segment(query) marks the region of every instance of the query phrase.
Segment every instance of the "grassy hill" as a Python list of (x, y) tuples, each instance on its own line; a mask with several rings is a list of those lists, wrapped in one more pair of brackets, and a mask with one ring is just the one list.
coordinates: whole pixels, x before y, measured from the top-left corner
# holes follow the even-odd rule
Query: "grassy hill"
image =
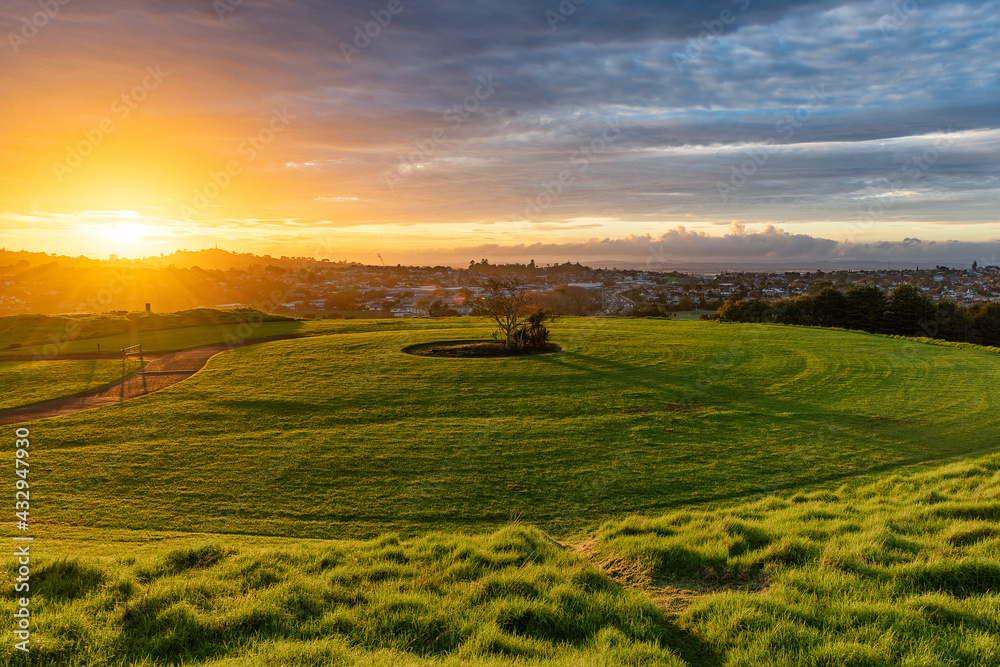
[(18, 316), (0, 318), (0, 340), (15, 341), (0, 350), (0, 360), (30, 356), (48, 357), (62, 355), (95, 354), (100, 349), (103, 353), (117, 352), (124, 347), (142, 343), (145, 352), (168, 352), (237, 340), (250, 340), (282, 335), (316, 335), (356, 331), (363, 332), (395, 329), (399, 323), (389, 319), (322, 320), (312, 321), (289, 320), (261, 321), (251, 317), (245, 320), (159, 329), (131, 330), (92, 337), (84, 337), (80, 334), (67, 335), (63, 318), (43, 317), (45, 324), (41, 329), (19, 329)]
[(519, 664), (583, 665), (659, 664), (991, 664), (1000, 653), (998, 637), (1000, 458), (996, 455), (1000, 400), (994, 390), (1000, 355), (831, 330), (692, 322), (565, 318), (553, 326), (560, 353), (513, 358), (455, 359), (410, 356), (399, 350), (414, 343), (488, 336), (488, 330), (470, 319), (308, 323), (313, 337), (232, 350), (183, 383), (123, 404), (32, 425), (32, 506), (44, 550), (38, 582), (39, 664), (63, 664), (66, 656), (85, 656), (93, 664), (180, 664)]
[(89, 353), (114, 351), (142, 342), (146, 351), (167, 351), (226, 341), (225, 336), (247, 339), (296, 332), (300, 323), (290, 318), (246, 309), (225, 310), (202, 308), (165, 314), (141, 312), (91, 315), (47, 316), (41, 315), (23, 315), (0, 317), (0, 356), (39, 356), (50, 358), (56, 355)]
[(115, 382), (136, 368), (134, 364), (124, 370), (121, 360), (47, 360), (32, 362), (20, 362), (0, 361), (0, 386), (5, 389), (0, 397), (0, 409), (13, 408), (80, 393)]
[[(485, 535), (432, 532), (409, 538), (388, 534), (369, 540), (316, 540), (42, 527), (35, 545), (43, 555), (35, 572), (33, 664), (270, 666), (399, 665), (703, 666), (760, 664), (793, 667), (847, 665), (996, 665), (1000, 654), (1000, 455), (990, 454), (951, 464), (925, 465), (813, 491), (770, 495), (754, 503), (731, 502), (709, 510), (686, 510), (653, 517), (630, 516), (608, 521), (584, 541), (559, 544), (534, 527), (512, 524)], [(0, 628), (8, 632), (14, 605), (9, 595), (0, 603)], [(2, 664), (26, 664), (7, 641), (0, 646)], [(15, 576), (9, 559), (4, 565), (8, 578)]]
[(79, 525), (320, 537), (372, 536), (388, 530), (491, 530), (514, 514), (556, 535), (566, 535), (625, 512), (654, 512), (794, 488), (906, 464), (978, 452), (996, 446), (1000, 402), (993, 388), (1000, 355), (937, 347), (845, 332), (704, 323), (566, 319), (557, 324), (555, 339), (565, 347), (562, 353), (511, 359), (444, 359), (410, 356), (399, 351), (411, 343), (488, 334), (472, 322), (428, 321), (343, 324), (345, 333), (237, 349), (214, 358), (205, 369), (180, 385), (119, 405), (55, 420), (40, 427), (38, 464), (52, 469), (36, 489), (51, 519)]

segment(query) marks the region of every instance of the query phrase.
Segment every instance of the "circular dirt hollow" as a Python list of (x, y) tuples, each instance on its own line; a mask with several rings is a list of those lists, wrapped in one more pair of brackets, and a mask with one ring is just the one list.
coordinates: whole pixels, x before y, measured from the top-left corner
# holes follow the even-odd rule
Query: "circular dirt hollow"
[(416, 356), (446, 358), (472, 358), (517, 357), (554, 353), (563, 350), (560, 346), (552, 344), (542, 350), (520, 351), (509, 351), (505, 349), (503, 343), (495, 340), (448, 340), (410, 345), (402, 349), (404, 353)]

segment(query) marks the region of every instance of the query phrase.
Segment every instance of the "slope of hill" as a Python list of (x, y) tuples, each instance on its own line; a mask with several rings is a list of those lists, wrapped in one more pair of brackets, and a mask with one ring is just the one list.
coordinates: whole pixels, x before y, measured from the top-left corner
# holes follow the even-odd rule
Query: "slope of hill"
[(491, 529), (504, 523), (513, 511), (547, 531), (564, 536), (625, 512), (650, 512), (764, 494), (902, 465), (979, 452), (995, 446), (1000, 413), (992, 383), (1000, 367), (1000, 354), (932, 346), (840, 331), (704, 323), (563, 319), (553, 335), (564, 352), (511, 359), (442, 359), (405, 355), (400, 349), (413, 343), (489, 336), (487, 328), (470, 321), (325, 322), (326, 330), (343, 333), (241, 348), (218, 356), (191, 379), (159, 392), (105, 409), (69, 416), (46, 424), (37, 460), (53, 470), (44, 480), (51, 518), (82, 525), (327, 537), (375, 535), (386, 530)]
[[(955, 463), (916, 467), (811, 491), (772, 495), (752, 504), (734, 501), (709, 510), (689, 510), (651, 517), (632, 516), (607, 522), (583, 542), (560, 544), (537, 529), (513, 523), (488, 534), (428, 533), (406, 539), (389, 533), (368, 541), (296, 539), (41, 526), (33, 588), (32, 664), (264, 666), (389, 665), (547, 665), (551, 666), (688, 665), (996, 665), (1000, 657), (1000, 455), (990, 454)], [(6, 596), (0, 604), (0, 628), (9, 634), (15, 604)], [(0, 655), (7, 665), (21, 660), (11, 642), (1, 644)], [(13, 579), (14, 567), (8, 559), (4, 568)]]
[[(217, 309), (199, 308), (172, 313), (120, 312), (77, 316), (19, 315), (0, 317), (0, 349), (9, 354), (44, 354), (43, 348), (55, 345), (54, 353), (64, 354), (68, 345), (75, 341), (127, 336), (135, 337), (149, 332), (208, 326), (221, 328), (243, 324), (251, 325), (255, 328), (261, 324), (275, 322), (295, 322), (293, 318), (263, 313), (250, 309)], [(109, 346), (105, 346), (105, 351), (111, 351)]]
[(0, 410), (31, 404), (84, 392), (116, 381), (135, 369), (135, 365), (125, 369), (120, 360), (91, 359), (87, 360), (45, 360), (34, 362), (18, 362), (0, 361), (0, 385), (5, 389), (0, 399)]
[[(1000, 357), (987, 351), (943, 347), (843, 331), (715, 323), (564, 318), (553, 329), (560, 353), (507, 359), (448, 359), (405, 355), (401, 348), (414, 343), (489, 336), (474, 320), (317, 322), (319, 336), (227, 351), (188, 381), (111, 408), (31, 424), (32, 515), (38, 539), (32, 592), (37, 664), (65, 664), (71, 657), (91, 664), (622, 665), (784, 665), (995, 664), (1000, 654), (1000, 513), (999, 400), (994, 390)], [(10, 631), (14, 600), (6, 597), (0, 631)], [(8, 642), (0, 652), (10, 662), (16, 650)]]

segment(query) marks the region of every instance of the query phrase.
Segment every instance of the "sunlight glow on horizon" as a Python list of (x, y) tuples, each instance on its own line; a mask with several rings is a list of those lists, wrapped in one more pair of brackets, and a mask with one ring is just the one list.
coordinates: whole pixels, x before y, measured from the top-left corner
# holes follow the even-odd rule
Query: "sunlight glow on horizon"
[[(734, 3), (611, 2), (592, 5), (555, 33), (543, 12), (522, 3), (477, 3), (467, 13), (435, 0), (423, 4), (420, 19), (348, 63), (339, 41), (372, 9), (357, 1), (298, 3), (258, 0), (221, 20), (212, 3), (111, 2), (74, 4), (4, 61), (4, 123), (0, 136), (0, 247), (77, 256), (143, 256), (217, 247), (234, 252), (377, 262), (377, 252), (402, 264), (507, 257), (631, 258), (646, 262), (649, 239), (676, 239), (678, 227), (723, 240), (734, 220), (749, 232), (739, 243), (710, 240), (661, 251), (682, 258), (820, 256), (834, 260), (866, 243), (872, 256), (907, 256), (917, 244), (937, 244), (929, 258), (992, 256), (998, 236), (1000, 130), (996, 125), (1000, 16), (989, 3), (924, 3), (888, 32), (879, 26), (889, 0), (769, 3), (728, 28), (723, 38), (700, 43), (703, 22)], [(23, 9), (0, 6), (0, 17), (17, 26)]]
[(148, 228), (142, 224), (127, 222), (120, 222), (107, 226), (104, 231), (108, 239), (117, 244), (132, 245), (139, 241), (143, 240), (148, 234)]

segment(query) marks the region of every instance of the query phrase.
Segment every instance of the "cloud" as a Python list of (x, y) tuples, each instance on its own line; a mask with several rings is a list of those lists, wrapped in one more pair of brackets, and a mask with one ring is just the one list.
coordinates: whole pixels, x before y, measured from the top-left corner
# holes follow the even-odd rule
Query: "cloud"
[(754, 265), (776, 267), (790, 267), (797, 264), (872, 265), (888, 262), (930, 265), (942, 264), (969, 265), (975, 260), (982, 264), (997, 264), (1000, 256), (1000, 239), (980, 242), (930, 241), (908, 238), (901, 241), (884, 241), (864, 243), (843, 242), (790, 232), (768, 225), (757, 231), (748, 230), (744, 224), (733, 223), (726, 233), (718, 235), (677, 226), (658, 235), (632, 235), (622, 238), (591, 239), (580, 243), (489, 244), (460, 248), (440, 248), (420, 253), (419, 258), (444, 258), (456, 265), (464, 265), (471, 259), (486, 257), (495, 262), (521, 262), (541, 258), (549, 262), (613, 263), (652, 270), (670, 270), (700, 264)]
[[(150, 207), (175, 208), (228, 162), (277, 108), (287, 108), (296, 119), (212, 205), (221, 217), (289, 217), (329, 226), (480, 223), (505, 224), (531, 213), (529, 223), (572, 231), (572, 220), (589, 217), (647, 223), (745, 220), (790, 225), (828, 224), (864, 225), (867, 236), (890, 223), (913, 225), (993, 225), (1000, 182), (1000, 2), (909, 3), (905, 12), (886, 0), (683, 0), (566, 0), (452, 3), (439, 0), (401, 1), (402, 10), (386, 19), (388, 2), (245, 0), (221, 16), (204, 0), (70, 3), (18, 53), (0, 52), (0, 101), (6, 113), (0, 148), (0, 208), (24, 211), (33, 201), (54, 211), (119, 207), (102, 199), (106, 180), (144, 174), (159, 180), (146, 196)], [(135, 85), (148, 65), (160, 65), (171, 75), (66, 183), (54, 183), (50, 164), (105, 117), (115, 99)], [(37, 6), (26, 0), (0, 6), (0, 35), (16, 29)], [(588, 151), (610, 122), (621, 130), (598, 151)], [(556, 188), (560, 192), (543, 206), (531, 207)], [(933, 149), (934, 159), (905, 167)], [(934, 145), (943, 133), (952, 137), (944, 148)], [(497, 84), (484, 96), (483, 76)], [(566, 170), (571, 182), (554, 186)]]

